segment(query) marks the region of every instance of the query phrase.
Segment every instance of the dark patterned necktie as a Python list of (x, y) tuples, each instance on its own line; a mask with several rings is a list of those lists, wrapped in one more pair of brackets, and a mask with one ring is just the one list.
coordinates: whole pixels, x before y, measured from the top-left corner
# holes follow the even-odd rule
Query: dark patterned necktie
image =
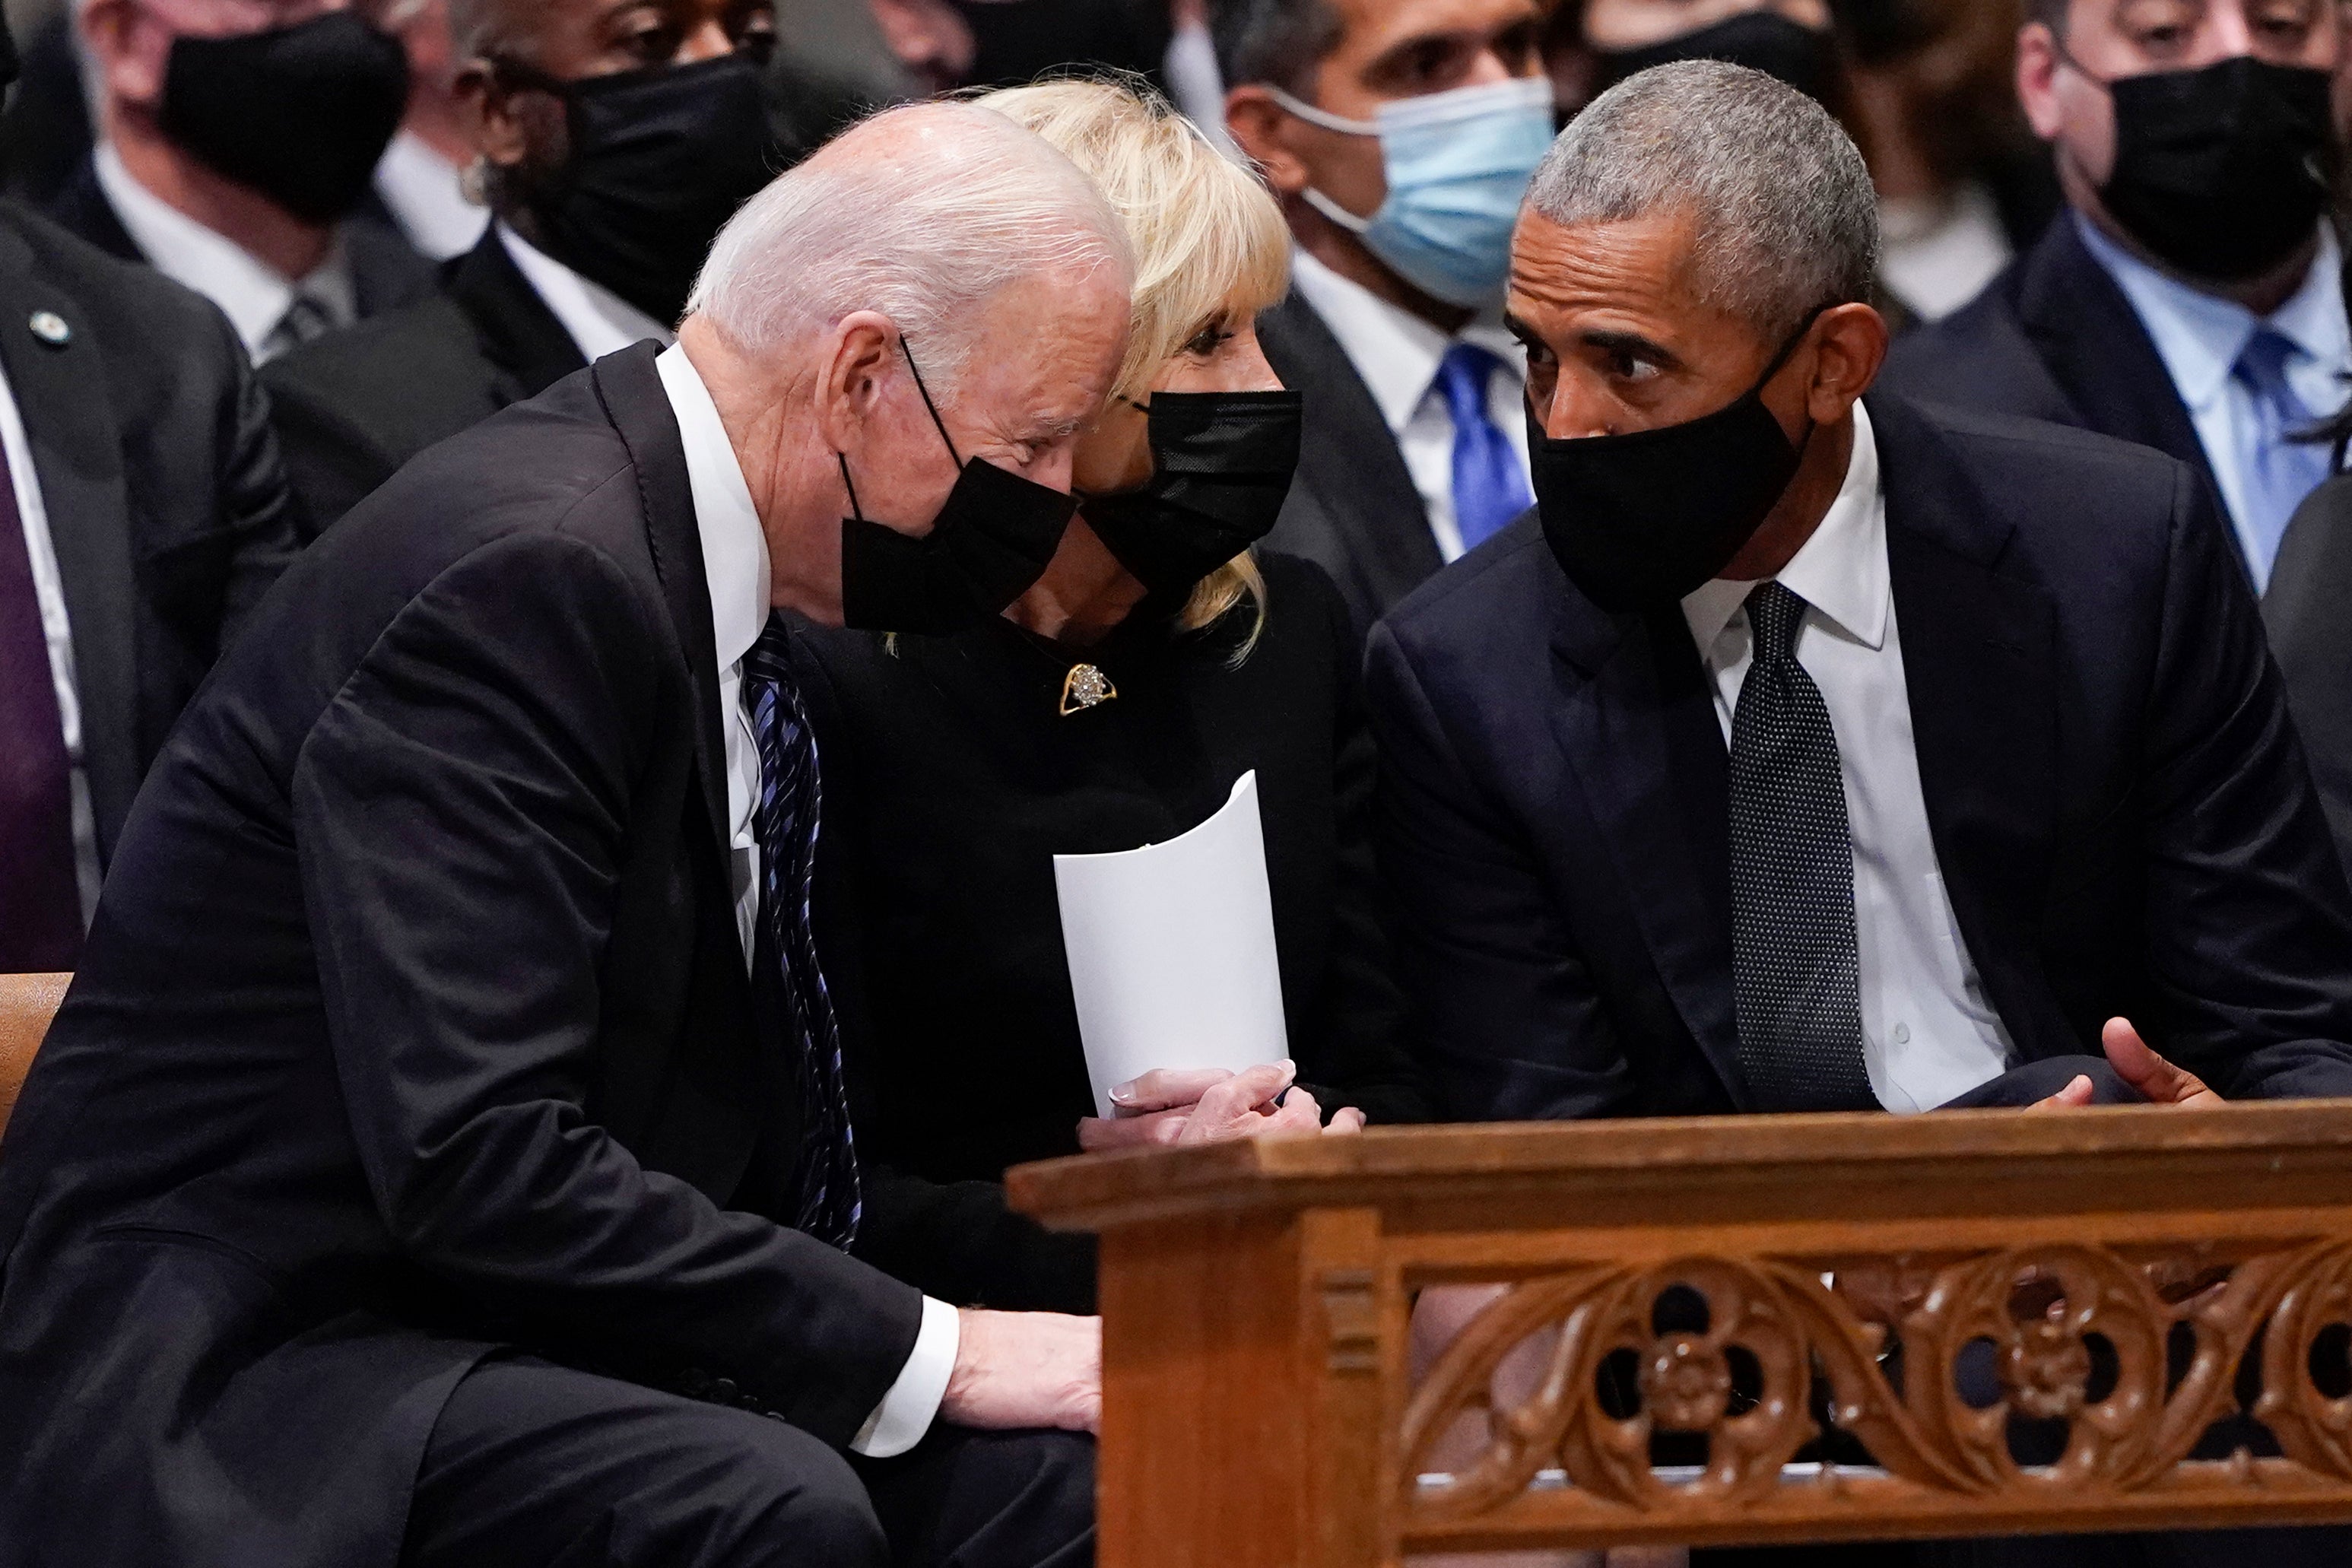
[(67, 971), (74, 968), (82, 941), (81, 907), (73, 837), (70, 764), (31, 560), (7, 463), (0, 454), (0, 973)]
[(816, 952), (812, 923), (812, 893), (822, 806), (818, 751), (789, 668), (789, 636), (782, 621), (772, 620), (743, 663), (742, 700), (757, 740), (762, 781), (753, 823), (761, 856), (761, 920), (782, 972), (782, 990), (792, 1005), (784, 1033), (799, 1057), (794, 1065), (803, 1110), (803, 1138), (796, 1173), (796, 1227), (844, 1249), (854, 1240), (863, 1210), (837, 1024)]
[(1831, 1110), (1876, 1108), (1864, 1058), (1860, 1018), (1852, 842), (1836, 737), (1821, 691), (1793, 653), (1806, 602), (1776, 582), (1758, 587), (1746, 601), (1754, 653), (1736, 709), (1730, 759), (1730, 834), (1737, 1016), (1742, 1065), (1754, 1095), (1768, 1110)]

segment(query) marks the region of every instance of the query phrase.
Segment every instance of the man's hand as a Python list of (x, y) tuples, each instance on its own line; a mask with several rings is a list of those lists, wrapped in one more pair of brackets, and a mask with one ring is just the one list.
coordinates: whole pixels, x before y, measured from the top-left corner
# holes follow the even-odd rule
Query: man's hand
[(940, 1406), (940, 1418), (953, 1425), (982, 1429), (1055, 1429), (1098, 1434), (1101, 1405), (1101, 1320), (1049, 1313), (1016, 1313), (965, 1309), (961, 1311), (958, 1353)]
[(1084, 1119), (1077, 1127), (1081, 1147), (1088, 1152), (1131, 1147), (1186, 1145), (1255, 1137), (1323, 1132), (1346, 1135), (1362, 1130), (1364, 1115), (1354, 1108), (1340, 1110), (1324, 1127), (1320, 1107), (1310, 1093), (1293, 1087), (1296, 1065), (1286, 1061), (1234, 1073), (1221, 1069), (1155, 1070), (1110, 1092), (1118, 1112), (1115, 1120)]
[[(2173, 1065), (2149, 1047), (2128, 1019), (2111, 1018), (2103, 1028), (2102, 1042), (2106, 1058), (2121, 1079), (2151, 1104), (2204, 1110), (2224, 1104), (2224, 1100), (2193, 1074)], [(2095, 1089), (2089, 1077), (2078, 1076), (2058, 1093), (2028, 1109), (2032, 1111), (2090, 1105)]]

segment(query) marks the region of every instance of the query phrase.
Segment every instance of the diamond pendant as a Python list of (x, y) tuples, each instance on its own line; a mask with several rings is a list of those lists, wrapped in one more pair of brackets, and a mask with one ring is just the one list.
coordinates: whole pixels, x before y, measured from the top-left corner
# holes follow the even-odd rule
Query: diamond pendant
[(1065, 680), (1058, 714), (1066, 718), (1099, 706), (1117, 698), (1118, 692), (1104, 672), (1093, 665), (1081, 663), (1071, 668)]

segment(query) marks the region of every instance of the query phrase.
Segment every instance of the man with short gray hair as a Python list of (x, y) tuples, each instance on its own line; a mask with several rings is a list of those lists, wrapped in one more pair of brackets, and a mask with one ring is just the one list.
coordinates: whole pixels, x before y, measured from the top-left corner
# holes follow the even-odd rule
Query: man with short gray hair
[(1702, 61), (1643, 71), (1601, 97), (1562, 133), (1537, 174), (1515, 240), (1509, 319), (1528, 348), (1538, 512), (1410, 598), (1373, 636), (1369, 682), (1385, 770), (1381, 836), (1408, 980), (1428, 1021), (1431, 1076), (1461, 1118), (1570, 1118), (2132, 1100), (2197, 1104), (2352, 1090), (2352, 902), (2208, 489), (2189, 468), (2143, 449), (2057, 427), (1948, 414), (1873, 394), (1888, 332), (1867, 297), (1880, 246), (1870, 178), (1854, 146), (1817, 103), (1757, 71)]
[(114, 1568), (210, 1564), (748, 1568), (793, 1564), (1073, 1568), (1090, 1560), (1100, 1331), (1094, 1319), (958, 1310), (859, 1261), (860, 1238), (894, 1222), (895, 1189), (862, 1169), (810, 892), (825, 778), (793, 680), (791, 619), (940, 633), (995, 615), (1042, 574), (1069, 520), (1073, 447), (1107, 394), (1124, 352), (1133, 268), (1119, 223), (1093, 184), (1042, 140), (972, 105), (900, 110), (856, 128), (753, 200), (721, 239), (674, 348), (632, 347), (420, 458), (306, 553), (185, 717), (123, 836), (75, 985), (16, 1108), (0, 1164), (1, 1539), (35, 1560)]
[[(1888, 335), (1866, 295), (1879, 247), (1870, 182), (1854, 146), (1814, 102), (1760, 73), (1704, 62), (1653, 68), (1605, 93), (1561, 135), (1536, 175), (1515, 241), (1509, 317), (1528, 346), (1538, 512), (1407, 600), (1373, 635), (1367, 687), (1383, 764), (1378, 837), (1406, 985), (1424, 1023), (1427, 1078), (1456, 1119), (1526, 1120), (2141, 1101), (2187, 1106), (2352, 1092), (2352, 904), (2248, 592), (2201, 478), (2161, 455), (2064, 428), (1943, 412), (1872, 393)], [(1936, 1568), (2342, 1563), (2340, 1531), (1950, 1543), (1920, 1551)], [(1480, 1300), (1431, 1294), (1420, 1331), (1441, 1340)], [(1965, 1361), (1953, 1370), (1974, 1405), (2005, 1396)], [(2245, 1439), (2225, 1424), (2207, 1436), (2216, 1458)], [(2058, 1458), (2021, 1437), (2021, 1463)]]

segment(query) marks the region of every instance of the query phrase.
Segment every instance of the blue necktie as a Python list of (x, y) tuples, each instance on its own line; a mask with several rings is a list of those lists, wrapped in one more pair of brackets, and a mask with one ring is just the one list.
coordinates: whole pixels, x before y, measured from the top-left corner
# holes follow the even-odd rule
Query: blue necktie
[(2330, 458), (2326, 442), (2295, 441), (2294, 437), (2308, 430), (2318, 420), (2287, 379), (2287, 364), (2301, 351), (2275, 329), (2260, 327), (2243, 348), (2231, 374), (2248, 394), (2254, 417), (2239, 453), (2244, 517), (2239, 520), (2258, 592), (2266, 588), (2284, 531), (2299, 505), (2328, 475)]
[(855, 1237), (863, 1211), (837, 1023), (816, 952), (811, 917), (813, 880), (822, 808), (818, 751), (788, 667), (789, 634), (782, 621), (772, 619), (743, 663), (742, 698), (757, 742), (762, 779), (753, 826), (761, 853), (761, 919), (768, 940), (762, 946), (780, 963), (782, 994), (793, 1003), (787, 1036), (795, 1049), (804, 1134), (798, 1162), (796, 1227), (845, 1250)]
[(1466, 342), (1457, 342), (1444, 354), (1435, 384), (1445, 399), (1454, 426), (1453, 489), (1456, 523), (1465, 552), (1491, 538), (1534, 503), (1522, 463), (1505, 432), (1495, 422), (1490, 412), (1489, 389), (1493, 374), (1504, 365), (1493, 353)]

